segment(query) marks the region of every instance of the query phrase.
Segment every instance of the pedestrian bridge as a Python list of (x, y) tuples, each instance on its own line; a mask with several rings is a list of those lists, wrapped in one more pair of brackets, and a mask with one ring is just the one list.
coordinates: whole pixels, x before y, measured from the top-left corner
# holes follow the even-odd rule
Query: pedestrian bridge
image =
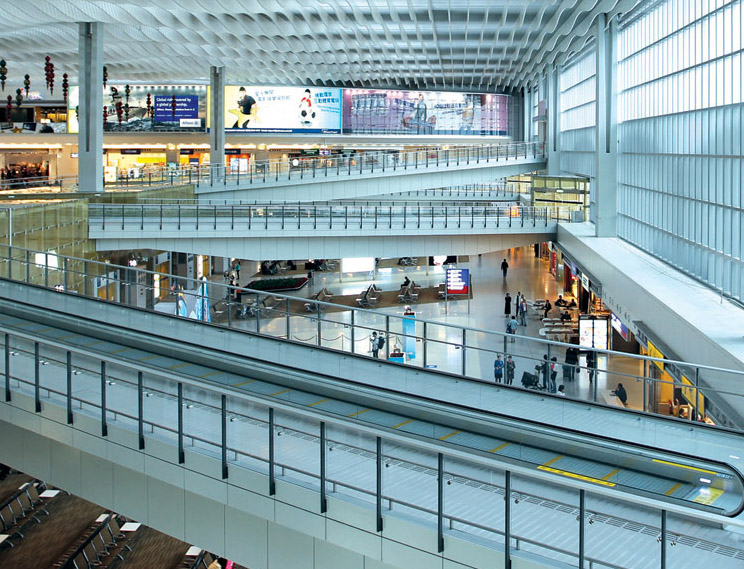
[(194, 183), (196, 195), (205, 199), (308, 201), (313, 200), (336, 200), (471, 184), (482, 184), (515, 175), (544, 169), (546, 165), (545, 144), (517, 142), (439, 149), (427, 149), (396, 152), (366, 152), (352, 156), (323, 156), (293, 160), (278, 160), (256, 161), (247, 172), (232, 172), (223, 168), (204, 167), (194, 171), (188, 170), (166, 173), (172, 183)]
[(236, 205), (204, 205), (196, 203), (152, 204), (91, 204), (89, 208), (89, 237), (95, 239), (98, 250), (157, 249), (228, 257), (233, 256), (255, 259), (273, 258), (358, 257), (401, 256), (485, 253), (552, 239), (560, 222), (584, 222), (584, 211), (575, 207), (541, 208), (484, 202), (407, 202), (397, 201), (371, 205), (364, 203), (332, 203), (310, 204), (300, 203)]

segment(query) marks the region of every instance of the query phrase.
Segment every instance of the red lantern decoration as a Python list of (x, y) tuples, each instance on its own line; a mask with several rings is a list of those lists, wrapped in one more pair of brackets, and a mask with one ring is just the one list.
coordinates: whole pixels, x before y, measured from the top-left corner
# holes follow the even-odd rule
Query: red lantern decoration
[(13, 99), (12, 95), (8, 95), (7, 98), (7, 103), (6, 107), (8, 114), (7, 120), (10, 120), (10, 112), (12, 111), (12, 107)]
[(108, 114), (108, 107), (104, 105), (103, 110), (103, 118), (104, 126), (107, 122)]
[(176, 114), (177, 103), (176, 100), (176, 95), (172, 95), (171, 105), (172, 111), (172, 115), (175, 120)]
[(108, 71), (106, 66), (103, 66), (103, 84), (104, 88), (106, 88), (108, 79)]
[(27, 73), (24, 77), (24, 81), (23, 81), (25, 92), (26, 90), (26, 95), (28, 98), (30, 87), (30, 77)]
[(125, 85), (125, 102), (128, 103), (130, 96), (131, 91), (130, 86), (131, 85)]
[(50, 56), (46, 56), (45, 59), (45, 69), (44, 67), (45, 73), (46, 86), (48, 90), (50, 86), (50, 69), (51, 65)]
[(16, 106), (19, 107), (21, 106), (23, 99), (22, 91), (20, 88), (16, 90), (16, 96), (15, 98), (16, 102)]
[(129, 120), (129, 117), (130, 107), (128, 103), (128, 102), (124, 104), (124, 109), (125, 119), (128, 123)]
[(115, 105), (115, 110), (117, 117), (118, 122), (120, 127), (121, 127), (123, 114), (123, 107), (121, 102), (117, 101)]
[(66, 103), (68, 100), (69, 87), (68, 78), (68, 74), (64, 72), (63, 77), (62, 85), (63, 93), (63, 98)]
[(6, 61), (3, 59), (4, 60), (0, 60), (0, 84), (2, 88), (3, 92), (4, 91), (6, 82), (8, 69), (7, 69), (6, 65)]
[(150, 93), (147, 93), (146, 102), (147, 112), (147, 116), (151, 116), (152, 102)]

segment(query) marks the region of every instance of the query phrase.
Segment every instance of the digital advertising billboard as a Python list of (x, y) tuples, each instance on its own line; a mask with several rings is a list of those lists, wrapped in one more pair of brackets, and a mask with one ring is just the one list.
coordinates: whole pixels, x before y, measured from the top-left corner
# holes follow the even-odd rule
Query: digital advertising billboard
[(439, 92), (345, 89), (343, 93), (343, 133), (355, 134), (449, 134), (503, 136), (508, 135), (508, 108), (510, 97), (506, 95)]
[[(148, 132), (167, 131), (204, 132), (206, 120), (207, 87), (203, 85), (108, 85), (103, 90), (103, 103), (106, 115), (104, 126), (105, 132)], [(68, 133), (78, 133), (78, 124), (79, 86), (70, 86), (68, 98)]]
[(311, 133), (332, 134), (341, 133), (341, 89), (334, 88), (255, 86), (225, 86), (225, 131), (232, 133), (246, 132), (261, 133)]

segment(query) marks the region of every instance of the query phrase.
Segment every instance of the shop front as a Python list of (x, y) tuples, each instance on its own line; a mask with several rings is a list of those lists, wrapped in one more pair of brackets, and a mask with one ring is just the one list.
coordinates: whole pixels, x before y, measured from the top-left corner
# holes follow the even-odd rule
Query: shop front
[(109, 177), (114, 172), (117, 179), (140, 179), (165, 168), (167, 164), (167, 154), (165, 148), (107, 148), (105, 157), (104, 166)]

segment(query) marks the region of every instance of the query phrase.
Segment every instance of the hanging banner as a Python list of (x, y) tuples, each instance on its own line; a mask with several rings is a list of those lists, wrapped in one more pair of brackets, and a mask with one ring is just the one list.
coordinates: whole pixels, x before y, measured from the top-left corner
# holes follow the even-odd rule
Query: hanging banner
[(332, 134), (341, 132), (341, 90), (336, 88), (256, 86), (225, 86), (225, 110), (224, 119), (226, 132), (281, 133), (311, 133)]

